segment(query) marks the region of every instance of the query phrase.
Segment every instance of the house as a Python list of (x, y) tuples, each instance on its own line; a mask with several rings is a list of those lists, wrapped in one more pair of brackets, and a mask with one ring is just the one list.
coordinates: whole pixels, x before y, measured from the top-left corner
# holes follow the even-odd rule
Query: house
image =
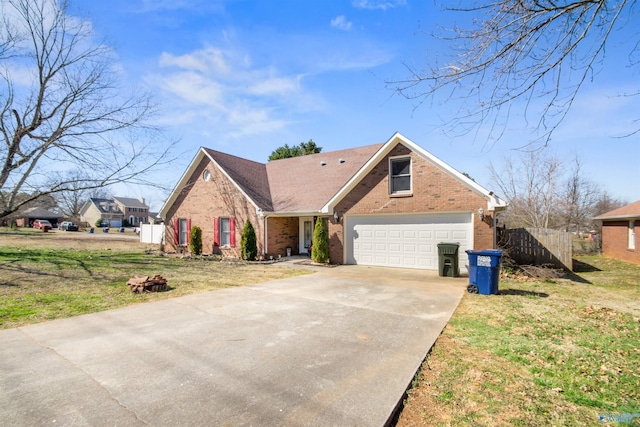
[(259, 253), (275, 257), (291, 254), (308, 254), (311, 250), (314, 225), (317, 218), (321, 218), (328, 230), (330, 261), (336, 263), (431, 269), (438, 269), (437, 244), (443, 242), (459, 242), (460, 266), (466, 265), (466, 249), (494, 248), (494, 212), (507, 208), (505, 202), (397, 132), (385, 143), (260, 163), (205, 148), (199, 150), (160, 211), (160, 216), (165, 219), (167, 244), (177, 250), (187, 251), (191, 227), (198, 225), (202, 230), (203, 252), (239, 256), (240, 235), (246, 221), (251, 221), (256, 231)]
[(51, 221), (52, 227), (56, 227), (61, 220), (61, 215), (39, 207), (32, 207), (19, 212), (15, 220), (16, 226), (21, 227), (32, 227), (34, 221), (38, 219)]
[(114, 197), (113, 201), (124, 214), (124, 219), (128, 222), (129, 226), (138, 226), (141, 224), (149, 223), (149, 208), (145, 203), (145, 198), (140, 199), (119, 197)]
[(80, 220), (93, 226), (99, 221), (104, 225), (111, 227), (122, 227), (125, 220), (130, 226), (137, 226), (143, 223), (149, 223), (148, 216), (149, 209), (143, 200), (120, 197), (115, 197), (111, 199), (99, 198), (90, 198), (83, 206), (80, 211)]
[(593, 219), (602, 221), (602, 254), (607, 257), (615, 258), (623, 261), (640, 264), (640, 200), (635, 202), (621, 207), (603, 214)]

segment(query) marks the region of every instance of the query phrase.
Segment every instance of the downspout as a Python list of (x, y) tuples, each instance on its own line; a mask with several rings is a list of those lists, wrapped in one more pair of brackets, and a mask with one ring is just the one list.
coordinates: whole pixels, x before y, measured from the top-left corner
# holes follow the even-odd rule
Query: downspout
[(497, 249), (497, 213), (499, 213), (495, 210), (494, 209), (493, 222), (493, 249)]

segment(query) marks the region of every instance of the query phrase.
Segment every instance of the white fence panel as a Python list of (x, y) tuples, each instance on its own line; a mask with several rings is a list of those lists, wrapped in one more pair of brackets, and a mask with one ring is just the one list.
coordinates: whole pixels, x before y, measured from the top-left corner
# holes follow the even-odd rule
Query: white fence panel
[(140, 243), (148, 243), (159, 244), (163, 243), (165, 226), (161, 224), (160, 225), (148, 224), (142, 224), (140, 230)]

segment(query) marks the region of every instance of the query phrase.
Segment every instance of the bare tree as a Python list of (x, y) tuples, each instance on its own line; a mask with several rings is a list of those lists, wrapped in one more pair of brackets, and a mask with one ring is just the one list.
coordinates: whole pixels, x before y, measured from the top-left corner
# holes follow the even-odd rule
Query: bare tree
[(598, 216), (605, 213), (618, 208), (630, 203), (626, 201), (618, 198), (612, 197), (607, 191), (603, 191), (600, 195), (593, 208), (593, 212), (594, 216)]
[(75, 176), (70, 175), (65, 179), (69, 184), (70, 190), (58, 192), (56, 195), (58, 206), (62, 214), (67, 218), (71, 219), (76, 222), (79, 222), (80, 216), (80, 212), (84, 204), (91, 198), (108, 198), (108, 192), (106, 188), (100, 188), (92, 189), (82, 188), (85, 181), (83, 177), (76, 174)]
[(509, 203), (509, 208), (503, 218), (512, 228), (523, 227), (548, 228), (552, 223), (556, 207), (558, 186), (560, 181), (561, 163), (557, 158), (545, 155), (541, 150), (524, 153), (520, 159), (505, 158), (503, 169), (498, 170), (491, 162), (489, 168), (492, 179)]
[(502, 215), (502, 221), (512, 228), (526, 227), (564, 229), (566, 231), (579, 232), (599, 228), (592, 218), (626, 203), (613, 198), (598, 185), (588, 178), (589, 174), (584, 169), (578, 156), (574, 157), (572, 168), (564, 168), (560, 160), (556, 157), (540, 151), (521, 152), (519, 157), (508, 157), (504, 159), (503, 166), (499, 169), (490, 163), (489, 169), (492, 180), (509, 202), (509, 207), (506, 213)]
[(591, 219), (595, 216), (594, 210), (597, 204), (601, 199), (603, 193), (599, 186), (592, 181), (586, 178), (579, 158), (576, 156), (573, 163), (573, 167), (565, 183), (564, 191), (560, 195), (558, 202), (559, 214), (559, 226), (566, 231), (586, 231), (592, 227), (592, 223)]
[[(100, 188), (119, 182), (135, 181), (144, 184), (146, 172), (167, 162), (172, 143), (167, 143), (161, 132), (148, 123), (153, 113), (153, 106), (148, 95), (120, 87), (113, 53), (108, 46), (95, 40), (88, 21), (70, 15), (69, 2), (53, 0), (0, 0), (2, 17), (0, 35), (9, 35), (1, 41), (4, 52), (0, 57), (0, 78), (4, 86), (0, 93), (0, 218), (5, 217), (30, 201), (47, 194)], [(33, 197), (25, 201), (16, 197), (20, 193), (28, 193)]]
[[(566, 1), (544, 0), (492, 0), (474, 1), (464, 0), (459, 7), (446, 6), (445, 10), (472, 15), (474, 28), (468, 29), (458, 27), (445, 31), (442, 37), (457, 55), (454, 59), (427, 64), (425, 69), (407, 64), (409, 75), (407, 79), (386, 83), (407, 98), (423, 102), (442, 92), (446, 97), (458, 97), (464, 100), (461, 109), (449, 124), (452, 131), (464, 133), (488, 124), (491, 131), (490, 138), (500, 139), (513, 115), (524, 116), (527, 123), (533, 122), (538, 138), (546, 143), (566, 115), (584, 83), (592, 79), (606, 58), (606, 46), (613, 45), (619, 48), (627, 44), (629, 51), (629, 64), (633, 69), (638, 66), (639, 45), (636, 34), (615, 38), (617, 31), (627, 25), (632, 27), (638, 6), (635, 0), (582, 0)], [(624, 68), (617, 62), (613, 65), (619, 70)], [(629, 133), (636, 133), (639, 129), (631, 129)], [(616, 95), (638, 95), (634, 93)]]

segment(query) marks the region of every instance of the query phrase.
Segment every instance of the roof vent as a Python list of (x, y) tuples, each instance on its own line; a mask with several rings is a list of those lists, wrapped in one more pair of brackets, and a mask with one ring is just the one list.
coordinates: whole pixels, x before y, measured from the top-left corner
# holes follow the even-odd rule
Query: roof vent
[(325, 166), (327, 164), (326, 161), (321, 161), (320, 164), (321, 166)]
[(345, 159), (341, 158), (340, 157), (339, 162), (340, 164), (345, 163)]

